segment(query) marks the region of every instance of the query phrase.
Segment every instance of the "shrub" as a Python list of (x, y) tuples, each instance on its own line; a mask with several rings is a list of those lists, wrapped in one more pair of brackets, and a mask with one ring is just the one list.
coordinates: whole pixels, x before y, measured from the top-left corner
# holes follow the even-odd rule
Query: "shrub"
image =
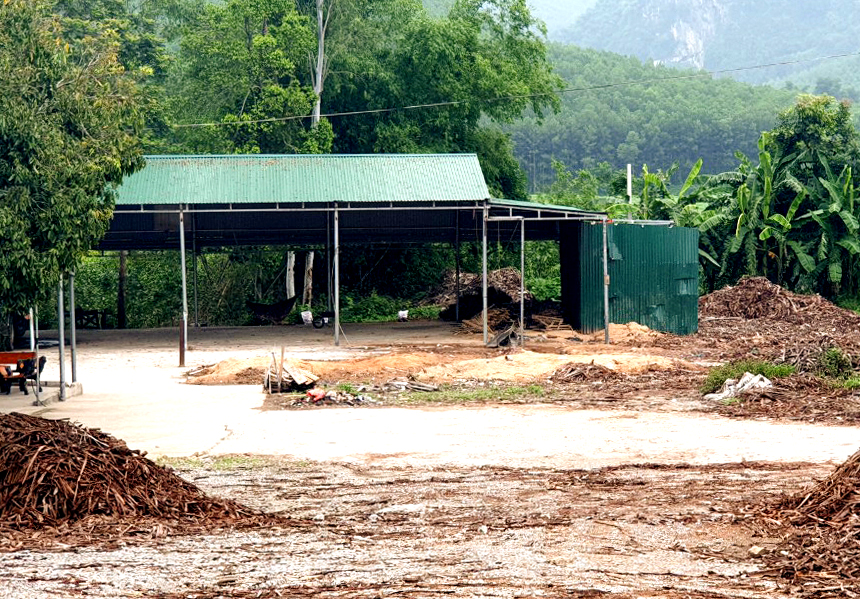
[(785, 364), (779, 365), (764, 361), (750, 360), (743, 360), (728, 363), (712, 369), (699, 390), (704, 394), (713, 393), (719, 390), (728, 379), (740, 379), (747, 371), (755, 375), (760, 374), (770, 379), (787, 377), (796, 371), (795, 367)]
[(851, 377), (854, 373), (853, 364), (851, 358), (836, 347), (824, 349), (817, 357), (814, 371), (817, 375), (837, 379), (841, 379)]

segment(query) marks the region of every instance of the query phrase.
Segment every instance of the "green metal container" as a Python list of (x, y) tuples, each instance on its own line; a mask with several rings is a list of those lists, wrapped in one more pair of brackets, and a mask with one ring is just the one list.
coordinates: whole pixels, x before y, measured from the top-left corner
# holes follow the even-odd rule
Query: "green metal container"
[[(620, 324), (635, 321), (652, 329), (683, 335), (696, 333), (698, 326), (698, 229), (614, 223), (607, 226), (610, 322)], [(588, 333), (603, 329), (603, 224), (565, 223), (560, 228), (560, 240), (563, 302), (566, 320), (577, 330)]]

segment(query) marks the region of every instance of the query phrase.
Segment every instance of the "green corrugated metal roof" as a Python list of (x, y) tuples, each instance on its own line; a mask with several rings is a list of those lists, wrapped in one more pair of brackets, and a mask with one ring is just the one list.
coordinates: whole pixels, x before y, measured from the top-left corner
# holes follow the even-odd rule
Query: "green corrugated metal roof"
[(173, 204), (384, 202), (482, 201), (490, 197), (476, 154), (431, 155), (379, 154), (375, 155), (260, 155), (146, 156), (146, 168), (126, 178), (118, 191), (117, 205)]
[(569, 206), (550, 204), (546, 204), (528, 201), (524, 201), (501, 199), (493, 199), (489, 202), (491, 207), (510, 208), (551, 211), (587, 216), (593, 216), (601, 220), (605, 215), (605, 213), (587, 211)]

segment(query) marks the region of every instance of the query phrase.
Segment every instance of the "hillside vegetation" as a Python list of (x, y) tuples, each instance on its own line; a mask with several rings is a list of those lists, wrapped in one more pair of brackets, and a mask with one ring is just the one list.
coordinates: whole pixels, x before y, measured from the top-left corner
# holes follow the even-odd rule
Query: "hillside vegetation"
[(590, 168), (602, 162), (619, 167), (628, 163), (666, 167), (677, 161), (685, 172), (700, 157), (704, 162), (704, 172), (719, 172), (736, 168), (735, 150), (754, 155), (759, 134), (772, 127), (778, 111), (792, 105), (794, 93), (761, 86), (754, 86), (727, 79), (696, 78), (664, 80), (682, 75), (696, 75), (695, 71), (679, 71), (666, 67), (646, 65), (637, 59), (555, 43), (549, 46), (550, 61), (569, 89), (586, 89), (561, 94), (562, 105), (558, 113), (544, 116), (542, 123), (531, 115), (506, 128), (514, 138), (517, 157), (533, 181), (533, 190), (543, 189), (553, 179), (552, 158), (574, 168)]
[[(571, 26), (554, 37), (560, 41), (619, 53), (671, 65), (719, 70), (784, 62), (793, 63), (819, 57), (856, 52), (860, 25), (854, 17), (860, 7), (857, 0), (674, 0), (599, 0)], [(860, 89), (859, 59), (855, 57), (829, 61), (804, 62), (732, 73), (734, 78), (755, 83), (781, 83), (790, 81), (810, 89), (821, 79), (837, 79), (848, 94), (858, 100), (856, 89)]]

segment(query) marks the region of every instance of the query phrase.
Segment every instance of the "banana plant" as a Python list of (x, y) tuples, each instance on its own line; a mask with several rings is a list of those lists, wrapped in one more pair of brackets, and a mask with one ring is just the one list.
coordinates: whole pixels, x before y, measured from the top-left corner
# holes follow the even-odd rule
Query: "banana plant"
[(820, 207), (801, 216), (800, 220), (814, 222), (817, 226), (813, 240), (821, 271), (826, 270), (826, 279), (836, 293), (842, 286), (846, 270), (852, 278), (857, 266), (857, 258), (860, 253), (860, 241), (858, 235), (860, 228), (856, 212), (856, 188), (853, 181), (853, 175), (851, 166), (845, 166), (839, 176), (834, 175), (827, 160), (821, 160), (826, 176), (817, 178), (821, 188)]

